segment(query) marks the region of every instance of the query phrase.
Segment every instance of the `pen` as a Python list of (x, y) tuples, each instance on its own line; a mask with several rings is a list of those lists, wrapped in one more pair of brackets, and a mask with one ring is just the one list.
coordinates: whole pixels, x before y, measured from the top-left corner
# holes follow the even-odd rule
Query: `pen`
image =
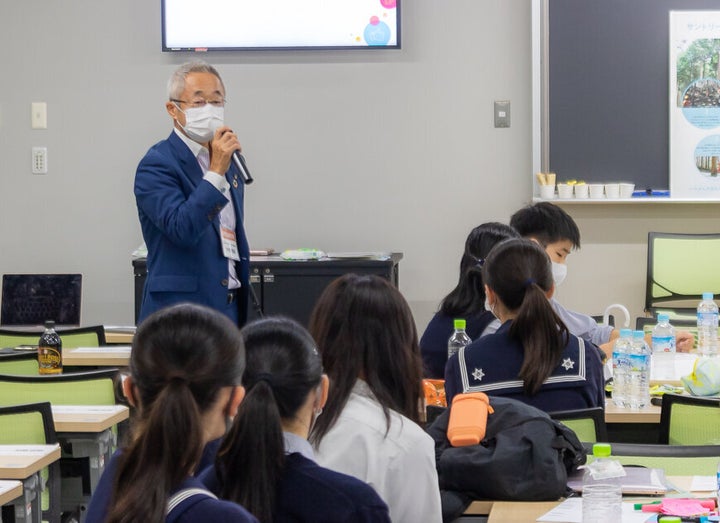
[(643, 503), (635, 503), (633, 507), (634, 507), (634, 510), (642, 510), (644, 506), (658, 505), (662, 503), (662, 502), (663, 501), (660, 500), (651, 502)]

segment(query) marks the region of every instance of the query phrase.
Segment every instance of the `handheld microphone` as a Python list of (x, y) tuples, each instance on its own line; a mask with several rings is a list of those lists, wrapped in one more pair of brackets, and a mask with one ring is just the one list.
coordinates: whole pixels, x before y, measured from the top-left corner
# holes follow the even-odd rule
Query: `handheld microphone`
[(248, 169), (243, 156), (238, 151), (234, 151), (232, 155), (232, 159), (243, 180), (244, 184), (248, 185), (254, 181)]

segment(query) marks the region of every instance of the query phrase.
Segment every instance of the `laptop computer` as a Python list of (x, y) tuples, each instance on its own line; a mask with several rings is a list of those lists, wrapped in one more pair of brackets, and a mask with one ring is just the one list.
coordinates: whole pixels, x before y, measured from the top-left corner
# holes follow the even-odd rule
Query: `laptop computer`
[(0, 297), (0, 326), (33, 327), (43, 325), (46, 320), (53, 320), (59, 326), (80, 326), (82, 279), (82, 274), (4, 274), (2, 280), (2, 293)]

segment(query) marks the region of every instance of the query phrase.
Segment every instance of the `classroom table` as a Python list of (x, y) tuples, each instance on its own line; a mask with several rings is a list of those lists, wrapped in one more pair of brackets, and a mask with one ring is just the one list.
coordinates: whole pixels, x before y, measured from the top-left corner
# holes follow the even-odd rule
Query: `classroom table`
[(621, 423), (648, 424), (660, 424), (661, 407), (650, 404), (640, 409), (636, 409), (622, 408), (615, 405), (612, 399), (607, 398), (605, 408), (605, 420), (606, 424)]
[(4, 505), (14, 500), (22, 495), (23, 490), (21, 482), (16, 480), (0, 480), (0, 505)]
[(15, 521), (25, 523), (29, 522), (38, 523), (42, 520), (40, 470), (61, 458), (61, 450), (59, 445), (0, 445), (0, 478), (10, 480), (20, 480), (22, 484), (22, 496), (14, 501)]
[(61, 478), (61, 495), (63, 511), (75, 511), (80, 507), (79, 513), (82, 521), (89, 501), (105, 468), (111, 457), (116, 443), (116, 437), (111, 428), (129, 417), (129, 408), (122, 405), (52, 405), (52, 412), (58, 439), (61, 444), (64, 471)]
[[(487, 523), (535, 523), (538, 518), (559, 504), (562, 500), (541, 502), (481, 501), (473, 502), (466, 511), (465, 515), (480, 514), (489, 514)], [(668, 476), (666, 481), (686, 492), (689, 491), (692, 480), (692, 476)], [(692, 492), (691, 495), (697, 497), (715, 497), (715, 491)], [(624, 501), (634, 500), (643, 501), (650, 501), (657, 500), (657, 497), (653, 498), (634, 496), (624, 497)]]
[(127, 345), (131, 344), (134, 336), (134, 331), (115, 331), (110, 328), (106, 327), (105, 330), (105, 340), (108, 345), (120, 344), (121, 345)]
[(131, 346), (116, 346), (92, 347), (82, 347), (63, 350), (63, 367), (127, 367), (129, 362)]

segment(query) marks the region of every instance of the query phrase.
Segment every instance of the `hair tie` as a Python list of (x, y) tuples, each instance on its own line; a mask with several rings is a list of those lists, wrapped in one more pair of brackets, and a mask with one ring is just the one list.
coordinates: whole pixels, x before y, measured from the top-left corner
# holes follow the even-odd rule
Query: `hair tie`
[(256, 383), (262, 381), (266, 382), (272, 389), (273, 385), (273, 375), (268, 373), (260, 373), (256, 375), (255, 380)]
[(476, 258), (476, 265), (481, 268), (484, 266), (485, 260), (484, 258)]
[(526, 288), (531, 286), (536, 283), (536, 280), (533, 278), (528, 278), (525, 283), (525, 286)]
[(175, 386), (182, 385), (187, 385), (188, 381), (184, 376), (177, 375), (173, 375), (168, 378), (168, 383)]

